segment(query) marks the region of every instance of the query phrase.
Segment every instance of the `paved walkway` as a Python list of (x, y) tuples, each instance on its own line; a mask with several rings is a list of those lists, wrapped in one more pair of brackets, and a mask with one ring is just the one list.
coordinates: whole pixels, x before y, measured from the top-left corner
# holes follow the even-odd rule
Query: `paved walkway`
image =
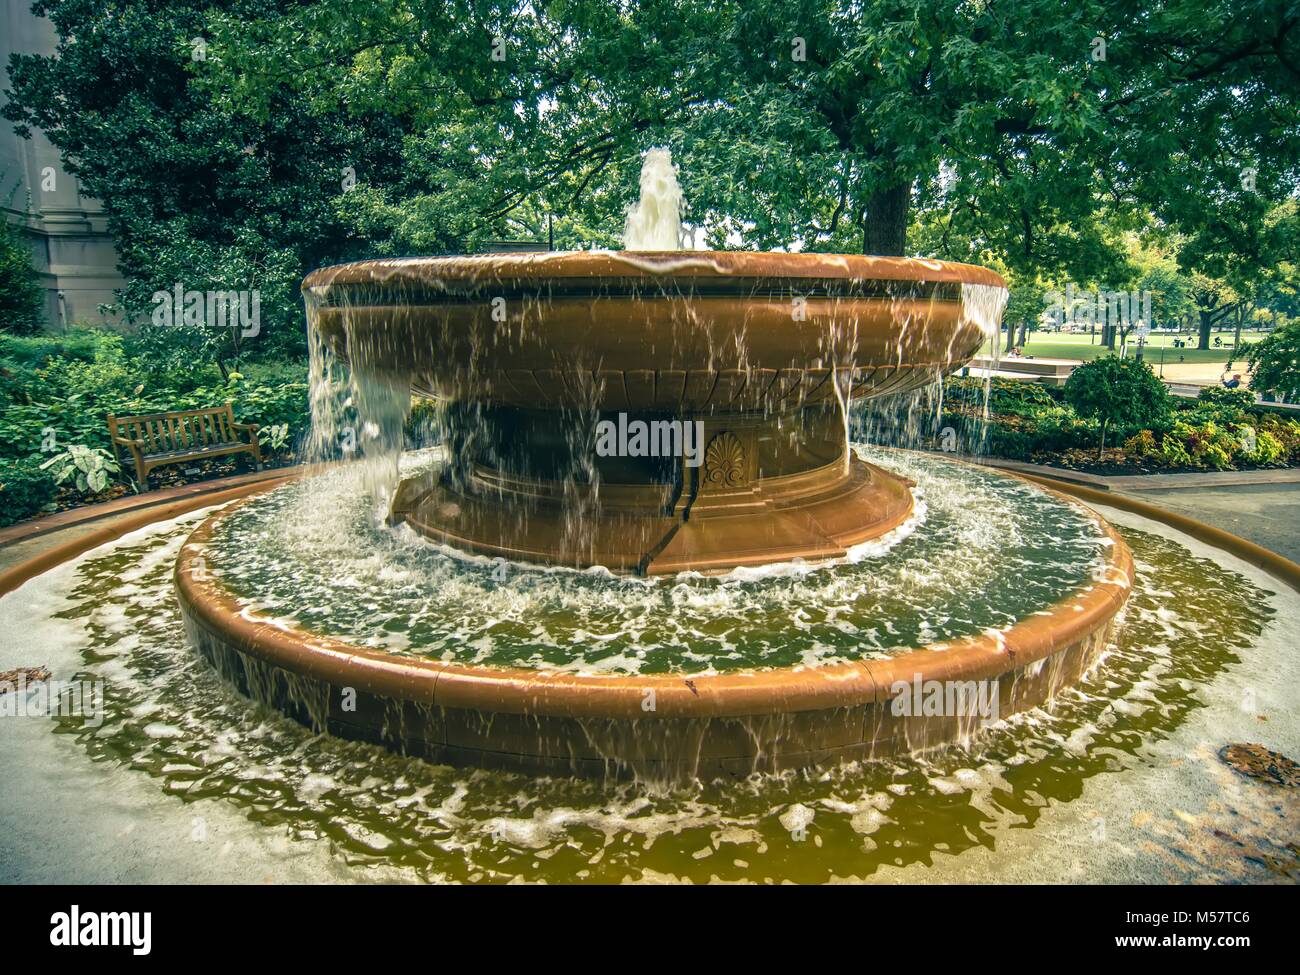
[(1244, 538), (1294, 561), (1300, 562), (1300, 483), (1263, 484), (1134, 491), (1116, 491), (1201, 521)]
[(987, 457), (980, 463), (1001, 469), (1063, 480), (1135, 498), (1196, 519), (1244, 538), (1300, 563), (1300, 468), (1109, 477)]

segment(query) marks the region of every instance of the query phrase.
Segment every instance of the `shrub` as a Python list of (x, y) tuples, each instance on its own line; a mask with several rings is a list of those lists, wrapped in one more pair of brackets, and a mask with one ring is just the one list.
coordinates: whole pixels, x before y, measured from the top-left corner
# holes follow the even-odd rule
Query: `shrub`
[(1221, 423), (1240, 422), (1248, 416), (1250, 408), (1255, 405), (1255, 397), (1252, 391), (1245, 389), (1230, 389), (1220, 386), (1202, 388), (1193, 407), (1193, 412), (1200, 421), (1213, 421)]
[(39, 457), (15, 460), (11, 459), (0, 459), (0, 526), (10, 525), (52, 508), (57, 491), (53, 477), (45, 470), (41, 469)]
[(1218, 470), (1226, 470), (1232, 467), (1231, 456), (1228, 450), (1218, 443), (1212, 442), (1204, 445), (1201, 454), (1201, 458), (1204, 463)]
[(53, 474), (56, 485), (62, 485), (70, 481), (84, 496), (102, 493), (108, 486), (114, 474), (120, 473), (120, 466), (111, 453), (101, 448), (92, 448), (81, 445), (72, 445), (62, 452), (41, 463), (41, 469), (48, 470)]
[(1097, 420), (1100, 425), (1099, 455), (1104, 448), (1106, 434), (1109, 427), (1125, 423), (1136, 426), (1167, 424), (1172, 411), (1165, 386), (1145, 362), (1108, 355), (1078, 367), (1067, 380), (1064, 390), (1065, 399), (1080, 416)]
[(87, 361), (92, 360), (101, 344), (108, 342), (122, 342), (121, 336), (105, 330), (83, 329), (72, 329), (62, 335), (22, 335), (0, 334), (0, 361), (6, 362), (10, 367), (37, 368), (45, 366), (54, 357)]
[(1256, 464), (1263, 465), (1270, 465), (1285, 461), (1287, 452), (1282, 443), (1275, 437), (1266, 431), (1257, 431), (1255, 441), (1255, 450), (1247, 454), (1247, 459)]
[(1300, 461), (1300, 422), (1289, 418), (1283, 418), (1271, 413), (1265, 413), (1258, 419), (1257, 428), (1259, 433), (1267, 433), (1281, 445), (1283, 452), (1281, 460)]
[(109, 332), (72, 332), (65, 344), (55, 338), (0, 337), (0, 456), (16, 459), (38, 452), (48, 453), (73, 443), (93, 448), (110, 448), (106, 422), (108, 414), (127, 415), (217, 406), (231, 400), (239, 419), (267, 426), (287, 425), (286, 442), (291, 443), (305, 432), (309, 413), (304, 364), (292, 363), (251, 366), (249, 377), (234, 373), (224, 379), (215, 367), (155, 358), (140, 351), (145, 347), (134, 339)]
[(39, 330), (43, 321), (43, 294), (27, 247), (20, 238), (17, 230), (5, 220), (0, 219), (0, 331), (15, 333), (29, 333)]
[(987, 388), (989, 408), (993, 414), (1033, 415), (1045, 409), (1056, 407), (1058, 403), (1051, 390), (1037, 383), (1000, 379), (986, 380), (971, 378), (954, 378), (948, 379), (945, 385), (945, 397), (952, 402), (983, 407)]
[(1153, 431), (1145, 428), (1124, 442), (1124, 451), (1137, 459), (1149, 459), (1160, 455), (1160, 443)]
[(995, 424), (989, 430), (986, 445), (986, 452), (991, 455), (1013, 460), (1026, 461), (1032, 460), (1034, 449), (1034, 438), (1028, 434), (1003, 427)]
[(1166, 467), (1184, 467), (1193, 465), (1193, 459), (1180, 439), (1171, 435), (1167, 435), (1161, 440), (1159, 455)]

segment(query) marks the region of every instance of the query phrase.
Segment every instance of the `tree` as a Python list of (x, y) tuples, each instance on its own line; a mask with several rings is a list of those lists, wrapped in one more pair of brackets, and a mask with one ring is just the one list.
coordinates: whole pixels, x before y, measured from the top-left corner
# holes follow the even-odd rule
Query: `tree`
[(1022, 345), (1026, 342), (1029, 331), (1035, 327), (1048, 306), (1047, 295), (1050, 288), (1038, 279), (1027, 279), (1008, 272), (1003, 275), (1007, 279), (1009, 290), (1009, 299), (1003, 315), (1006, 332), (1004, 352), (1010, 352), (1018, 345)]
[(1112, 425), (1121, 423), (1140, 424), (1158, 424), (1166, 420), (1171, 412), (1167, 389), (1147, 363), (1134, 359), (1107, 355), (1076, 368), (1067, 381), (1064, 389), (1065, 399), (1081, 416), (1100, 421), (1098, 456), (1104, 451), (1107, 430)]
[(1300, 400), (1300, 321), (1292, 321), (1251, 346), (1247, 356), (1252, 388), (1262, 392), (1274, 392), (1283, 396), (1286, 401), (1293, 402)]
[(29, 333), (39, 330), (43, 322), (42, 308), (43, 296), (31, 258), (30, 252), (19, 237), (15, 228), (0, 218), (0, 331), (16, 333)]
[(1226, 282), (1199, 273), (1194, 275), (1191, 293), (1195, 303), (1198, 319), (1198, 348), (1203, 350), (1210, 349), (1210, 338), (1214, 330), (1229, 320), (1229, 316), (1241, 305), (1241, 297)]
[(1232, 159), (1258, 167), (1260, 198), (1276, 204), (1300, 171), (1300, 126), (1295, 126), (1300, 17), (1274, 0), (1170, 0), (1139, 6), (1128, 0), (1020, 0), (1013, 13), (997, 2), (794, 0), (578, 0), (541, 4), (520, 0), (177, 0), (163, 5), (152, 0), (40, 0), (62, 36), (56, 56), (16, 58), (8, 118), (45, 129), (89, 191), (105, 200), (135, 309), (182, 273), (245, 288), (232, 276), (267, 276), (264, 305), (287, 324), (298, 315), (294, 276), (319, 264), (361, 255), (473, 249), (496, 236), (538, 233), (554, 214), (557, 239), (567, 246), (616, 244), (644, 148), (667, 144), (681, 163), (690, 219), (710, 246), (905, 253), (998, 263), (1024, 280), (1111, 281), (1124, 270), (1118, 229), (1137, 211), (1166, 206), (1165, 221), (1194, 228), (1218, 209)]
[[(385, 111), (332, 112), (313, 109), (306, 94), (275, 85), (263, 93), (271, 110), (260, 120), (234, 110), (200, 83), (204, 74), (219, 68), (207, 57), (206, 20), (214, 6), (206, 0), (123, 0), (108, 5), (90, 0), (41, 0), (32, 9), (51, 18), (60, 38), (54, 55), (14, 55), (9, 66), (12, 92), (3, 112), (24, 136), (38, 126), (61, 151), (65, 165), (104, 206), (127, 285), (120, 298), (130, 320), (148, 322), (155, 293), (182, 284), (186, 291), (260, 291), (261, 331), (248, 339), (251, 350), (305, 349), (299, 286), (305, 271), (322, 264), (364, 255), (369, 245), (336, 210), (345, 168), (364, 159), (372, 184), (383, 187), (399, 179), (404, 120)], [(224, 330), (167, 328), (165, 339), (221, 361), (244, 353)], [(235, 0), (220, 5), (229, 16), (252, 21), (295, 5), (289, 0)]]
[[(214, 14), (212, 34), (222, 69), (209, 77), (237, 103), (257, 107), (277, 85), (315, 93), (310, 103), (330, 112), (346, 104), (419, 112), (447, 168), (482, 161), (456, 189), (461, 216), (479, 225), (535, 203), (550, 212), (569, 213), (601, 187), (615, 187), (606, 204), (631, 194), (639, 151), (666, 143), (684, 163), (682, 180), (693, 215), (712, 245), (904, 254), (911, 218), (923, 208), (945, 210), (971, 248), (1000, 254), (1015, 269), (1093, 279), (1093, 264), (1110, 249), (1093, 218), (1101, 208), (1124, 209), (1172, 189), (1155, 175), (1174, 153), (1195, 158), (1243, 148), (1281, 178), (1297, 172), (1300, 138), (1278, 122), (1295, 114), (1300, 40), (1296, 17), (1269, 0), (1169, 0), (1138, 14), (1130, 0), (1022, 0), (1011, 17), (1000, 4), (891, 0), (861, 5), (835, 0), (725, 0), (721, 2), (572, 0), (560, 5), (462, 0), (451, 8), (405, 0), (316, 0), (252, 24), (227, 14)], [(1177, 188), (1184, 210), (1212, 207), (1202, 186)], [(394, 195), (392, 222), (408, 202)], [(605, 227), (617, 227), (623, 213), (606, 214)]]
[[(1151, 319), (1144, 322), (1147, 327), (1154, 327), (1156, 321), (1182, 320), (1193, 308), (1192, 294), (1193, 282), (1178, 266), (1169, 246), (1159, 239), (1159, 233), (1149, 233), (1130, 235), (1128, 245), (1129, 260), (1135, 276), (1124, 285), (1142, 304), (1144, 314), (1149, 299)], [(1110, 335), (1112, 349), (1116, 339), (1125, 344), (1132, 329), (1138, 325), (1139, 313), (1130, 306), (1128, 319), (1115, 323)]]

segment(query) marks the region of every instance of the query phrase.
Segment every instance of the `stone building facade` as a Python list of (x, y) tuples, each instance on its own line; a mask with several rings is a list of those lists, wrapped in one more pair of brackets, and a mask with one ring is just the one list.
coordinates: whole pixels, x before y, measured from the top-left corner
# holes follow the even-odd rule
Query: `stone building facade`
[[(20, 139), (9, 122), (0, 121), (0, 210), (5, 220), (19, 227), (32, 250), (33, 260), (46, 294), (46, 318), (51, 327), (57, 329), (76, 322), (102, 323), (113, 319), (100, 313), (100, 306), (114, 301), (114, 291), (124, 283), (117, 270), (117, 255), (100, 202), (85, 195), (78, 181), (62, 168), (59, 152), (40, 131), (33, 131), (31, 139)], [(0, 24), (0, 64), (5, 68), (3, 89), (8, 87), (7, 67), (11, 53), (53, 53), (58, 39), (50, 21), (32, 15), (29, 0), (4, 0)]]

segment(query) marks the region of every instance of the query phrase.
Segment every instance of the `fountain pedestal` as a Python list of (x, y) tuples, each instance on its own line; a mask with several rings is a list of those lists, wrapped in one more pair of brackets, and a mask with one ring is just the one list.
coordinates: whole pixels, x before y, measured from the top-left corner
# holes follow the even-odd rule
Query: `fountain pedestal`
[[(539, 465), (553, 474), (581, 466), (576, 458), (566, 458), (562, 413), (551, 416), (552, 434), (532, 440), (552, 446), (560, 462), (529, 464), (530, 452), (512, 451), (513, 470), (502, 463), (502, 445), (511, 441), (506, 425), (485, 423), (479, 428), (497, 434), (478, 452), (463, 444), (443, 470), (401, 484), (390, 516), (432, 539), (472, 553), (517, 561), (586, 567), (599, 564), (619, 573), (668, 574), (691, 570), (709, 573), (793, 559), (820, 560), (844, 556), (849, 547), (885, 534), (906, 520), (914, 507), (909, 482), (846, 452), (842, 421), (827, 409), (774, 417), (743, 414), (686, 418), (702, 429), (700, 463), (692, 467), (687, 457), (594, 459), (587, 482), (538, 473)], [(543, 415), (525, 424), (534, 434), (547, 424)], [(579, 436), (573, 450), (590, 449), (585, 436)], [(641, 418), (652, 430), (655, 417)]]

